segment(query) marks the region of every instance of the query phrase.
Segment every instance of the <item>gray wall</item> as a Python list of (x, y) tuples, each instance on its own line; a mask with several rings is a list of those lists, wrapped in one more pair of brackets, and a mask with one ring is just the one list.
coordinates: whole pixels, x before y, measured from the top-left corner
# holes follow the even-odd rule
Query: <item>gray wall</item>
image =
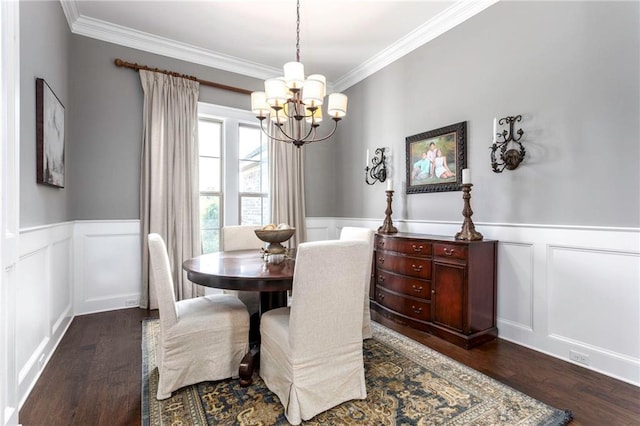
[[(100, 220), (139, 219), (139, 193), (143, 95), (138, 73), (126, 68), (118, 68), (113, 64), (116, 58), (131, 62), (196, 76), (202, 79), (257, 91), (263, 83), (256, 79), (185, 62), (73, 34), (71, 40), (70, 93), (73, 121), (70, 127), (70, 147), (68, 161), (73, 189), (71, 197), (71, 216), (77, 220)], [(200, 101), (242, 109), (250, 109), (250, 96), (200, 85)]]
[[(68, 66), (70, 35), (60, 2), (20, 2), (20, 9), (20, 133), (20, 228), (67, 221), (73, 218), (69, 210), (69, 197), (74, 188), (69, 179), (69, 135), (68, 128), (72, 122), (69, 109)], [(66, 151), (66, 187), (62, 189), (36, 183), (36, 109), (35, 78), (42, 78), (46, 81), (65, 107), (65, 123), (67, 144)]]
[[(331, 142), (307, 147), (307, 216), (384, 218), (385, 185), (366, 186), (363, 175), (365, 150), (383, 146), (391, 147), (394, 185), (394, 219), (462, 221), (461, 191), (406, 195), (405, 137), (467, 120), (467, 163), (473, 178), (472, 204), (474, 222), (548, 224), (640, 227), (640, 196), (639, 61), (639, 2), (500, 2), (349, 89), (349, 113)], [(497, 174), (490, 169), (490, 151), (493, 117), (522, 114), (527, 158), (518, 169)]]
[[(366, 186), (363, 181), (365, 149), (386, 146), (392, 149), (391, 167), (395, 184), (394, 219), (461, 221), (461, 192), (404, 195), (405, 137), (461, 121), (468, 121), (467, 159), (475, 181), (472, 196), (475, 222), (560, 224), (606, 226), (640, 226), (639, 167), (639, 4), (635, 2), (500, 2), (348, 90), (349, 114), (331, 140), (306, 147), (307, 216), (383, 218), (385, 206), (384, 185)], [(112, 65), (115, 58), (168, 69), (252, 90), (262, 87), (259, 80), (70, 34), (59, 2), (21, 2), (21, 227), (71, 220), (138, 219), (142, 100), (138, 73)], [(67, 148), (66, 152), (67, 184), (63, 190), (35, 184), (35, 77), (45, 78), (66, 107)], [(490, 169), (489, 151), (493, 117), (522, 114), (527, 158), (518, 170), (495, 174)], [(202, 86), (200, 100), (240, 108), (249, 108), (249, 97)]]

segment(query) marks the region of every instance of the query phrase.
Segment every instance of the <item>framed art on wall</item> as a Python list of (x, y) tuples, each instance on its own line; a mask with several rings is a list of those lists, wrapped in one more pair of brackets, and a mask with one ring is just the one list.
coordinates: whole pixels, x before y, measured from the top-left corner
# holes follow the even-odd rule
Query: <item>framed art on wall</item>
[(461, 190), (462, 176), (462, 169), (466, 168), (466, 121), (415, 135), (406, 138), (406, 194), (432, 192), (455, 191)]
[(65, 183), (65, 130), (64, 107), (60, 101), (48, 85), (44, 79), (36, 78), (36, 129), (37, 183), (40, 183), (62, 188)]

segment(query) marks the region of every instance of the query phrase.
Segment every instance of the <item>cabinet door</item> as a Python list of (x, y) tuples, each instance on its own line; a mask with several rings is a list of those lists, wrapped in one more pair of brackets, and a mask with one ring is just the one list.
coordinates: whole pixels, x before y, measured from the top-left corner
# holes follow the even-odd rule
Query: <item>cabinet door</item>
[(432, 284), (432, 322), (446, 326), (460, 332), (464, 332), (465, 316), (465, 311), (464, 309), (466, 297), (465, 290), (465, 267), (437, 262), (434, 262), (434, 274)]

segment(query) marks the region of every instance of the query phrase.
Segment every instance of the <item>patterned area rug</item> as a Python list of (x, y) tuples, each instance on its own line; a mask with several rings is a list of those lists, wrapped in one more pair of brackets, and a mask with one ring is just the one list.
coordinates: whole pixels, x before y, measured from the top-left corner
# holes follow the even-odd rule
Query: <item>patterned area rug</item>
[[(310, 425), (565, 425), (571, 421), (572, 413), (551, 407), (525, 395), (383, 326), (373, 322), (374, 337), (364, 342), (365, 367), (368, 399), (350, 401), (318, 415), (303, 424)], [(154, 426), (177, 425), (288, 425), (278, 398), (270, 392), (258, 375), (254, 374), (254, 383), (246, 388), (240, 387), (237, 380), (206, 382), (180, 389), (167, 400), (157, 401), (155, 397), (157, 391), (158, 373), (155, 362), (155, 344), (159, 329), (159, 320), (143, 321), (142, 424)]]

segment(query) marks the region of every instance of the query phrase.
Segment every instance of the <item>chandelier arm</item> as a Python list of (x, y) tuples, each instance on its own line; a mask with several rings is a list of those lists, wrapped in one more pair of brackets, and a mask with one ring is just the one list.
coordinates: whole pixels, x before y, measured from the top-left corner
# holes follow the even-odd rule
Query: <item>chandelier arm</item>
[[(261, 125), (261, 129), (264, 134), (270, 139), (282, 142), (291, 143), (295, 142), (294, 141), (293, 139), (282, 139), (270, 134), (264, 127), (263, 125), (264, 121), (264, 119), (260, 121)], [(281, 133), (288, 137), (287, 135), (283, 133), (281, 129), (280, 128)], [(281, 126), (277, 126), (275, 127), (279, 127)]]
[[(296, 143), (299, 140), (295, 138), (286, 133), (283, 129), (281, 125), (277, 125), (278, 128), (281, 134), (286, 138), (288, 142)], [(293, 127), (296, 123), (291, 122), (292, 120), (290, 117), (290, 127)]]
[(334, 120), (334, 126), (331, 132), (327, 135), (323, 137), (316, 139), (311, 140), (306, 143), (325, 141), (323, 140), (325, 140), (331, 137), (336, 132), (339, 120)]

